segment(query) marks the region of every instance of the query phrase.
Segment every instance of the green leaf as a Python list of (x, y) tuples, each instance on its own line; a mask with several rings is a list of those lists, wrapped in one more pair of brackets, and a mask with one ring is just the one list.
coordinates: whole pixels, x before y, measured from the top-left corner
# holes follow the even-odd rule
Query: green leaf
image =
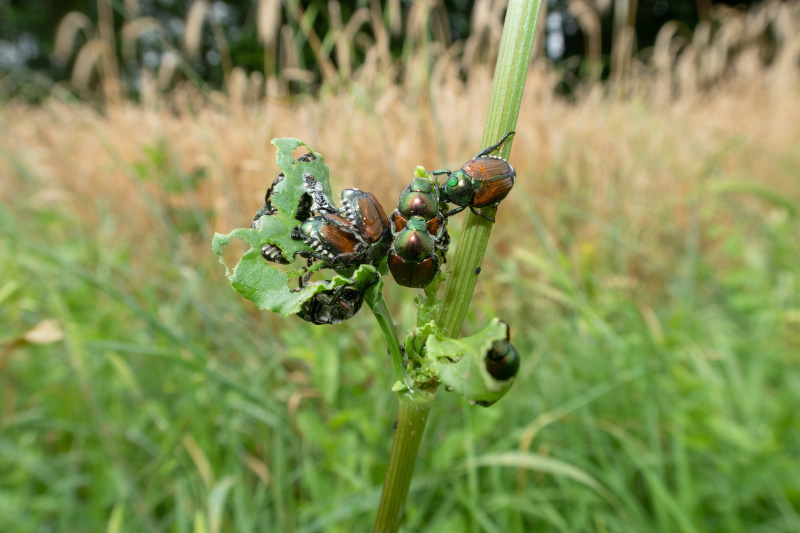
[(321, 281), (308, 284), (305, 288), (292, 290), (289, 286), (291, 278), (290, 273), (300, 275), (303, 271), (286, 272), (264, 261), (260, 252), (260, 230), (240, 228), (226, 235), (216, 233), (211, 247), (220, 257), (220, 262), (225, 264), (222, 255), (222, 249), (231, 242), (233, 237), (239, 238), (249, 243), (251, 247), (241, 258), (232, 272), (226, 267), (226, 274), (230, 280), (232, 287), (241, 295), (251, 301), (260, 309), (267, 309), (285, 316), (297, 313), (303, 303), (319, 292), (345, 285), (352, 285), (358, 288), (364, 288), (374, 281), (378, 271), (371, 265), (360, 265), (351, 277), (336, 275), (329, 281)]
[[(285, 259), (292, 261), (298, 251), (310, 249), (302, 241), (291, 239), (290, 234), (302, 221), (297, 219), (298, 207), (306, 191), (302, 177), (304, 173), (309, 173), (323, 185), (323, 191), (332, 205), (328, 168), (325, 164), (322, 155), (313, 151), (304, 142), (294, 138), (277, 138), (270, 142), (277, 147), (276, 161), (285, 177), (274, 189), (270, 201), (277, 212), (273, 215), (260, 217), (260, 229), (262, 241), (258, 248), (259, 252), (263, 244), (270, 243), (279, 247), (282, 251)], [(300, 146), (305, 146), (315, 157), (310, 161), (297, 161), (292, 152)]]
[(434, 321), (430, 321), (429, 323), (423, 324), (409, 331), (404, 341), (404, 347), (406, 356), (409, 360), (422, 366), (414, 376), (415, 382), (427, 381), (432, 374), (431, 374), (429, 365), (424, 365), (426, 352), (426, 345), (428, 338), (432, 335), (439, 335), (441, 338), (441, 333)]
[(507, 325), (495, 317), (487, 327), (472, 336), (458, 339), (445, 338), (438, 329), (434, 334), (429, 335), (425, 344), (425, 359), (430, 370), (438, 376), (439, 381), (451, 390), (471, 403), (486, 406), (492, 405), (506, 394), (514, 382), (514, 377), (507, 380), (497, 380), (487, 371), (486, 364), (487, 355), (495, 341), (506, 339)]
[[(370, 308), (374, 308), (383, 297), (382, 292), (384, 284), (379, 273), (378, 277), (378, 281), (369, 287), (365, 294), (365, 301)], [(360, 269), (356, 271), (355, 275), (359, 275)], [(375, 279), (374, 275), (369, 281), (371, 281)], [(366, 280), (361, 281), (359, 278), (359, 284)], [(365, 272), (369, 272), (366, 269)], [(380, 272), (377, 269), (376, 272)]]
[(521, 452), (504, 452), (504, 453), (485, 455), (476, 457), (468, 463), (463, 465), (462, 468), (472, 468), (478, 466), (504, 466), (519, 469), (527, 469), (538, 472), (571, 479), (591, 488), (612, 502), (612, 497), (606, 488), (596, 479), (587, 472), (569, 463), (555, 458), (543, 456), (535, 453)]

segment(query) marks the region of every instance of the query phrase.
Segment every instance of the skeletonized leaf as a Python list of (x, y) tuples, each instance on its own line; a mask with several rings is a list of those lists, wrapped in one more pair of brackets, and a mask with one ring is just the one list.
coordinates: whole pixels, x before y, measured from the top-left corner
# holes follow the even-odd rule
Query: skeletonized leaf
[(495, 317), (487, 327), (472, 336), (456, 339), (447, 338), (438, 333), (429, 335), (425, 344), (425, 358), (429, 367), (438, 377), (439, 381), (452, 391), (472, 403), (484, 406), (492, 405), (506, 394), (514, 382), (515, 377), (505, 380), (495, 379), (487, 369), (487, 356), (494, 342), (506, 339), (507, 325)]
[(300, 140), (291, 138), (282, 138), (271, 141), (278, 149), (276, 160), (285, 177), (274, 189), (270, 201), (273, 207), (277, 210), (275, 214), (262, 216), (258, 228), (238, 228), (227, 234), (215, 234), (211, 248), (220, 258), (220, 262), (225, 264), (221, 251), (235, 238), (241, 239), (250, 245), (250, 249), (243, 254), (231, 271), (226, 265), (226, 273), (234, 289), (261, 309), (268, 309), (283, 316), (287, 316), (298, 312), (302, 304), (317, 293), (345, 285), (351, 285), (362, 289), (372, 284), (377, 276), (375, 266), (361, 265), (351, 276), (335, 275), (331, 280), (311, 283), (302, 289), (289, 289), (292, 278), (304, 274), (303, 270), (285, 271), (274, 264), (266, 262), (261, 255), (261, 247), (268, 243), (278, 246), (286, 259), (292, 260), (298, 251), (311, 249), (304, 243), (290, 237), (293, 228), (302, 222), (297, 218), (298, 207), (306, 190), (303, 186), (303, 173), (311, 173), (323, 186), (323, 190), (330, 201), (330, 187), (327, 168), (320, 154), (311, 151), (315, 157), (310, 161), (298, 161), (291, 153), (300, 146), (308, 146)]

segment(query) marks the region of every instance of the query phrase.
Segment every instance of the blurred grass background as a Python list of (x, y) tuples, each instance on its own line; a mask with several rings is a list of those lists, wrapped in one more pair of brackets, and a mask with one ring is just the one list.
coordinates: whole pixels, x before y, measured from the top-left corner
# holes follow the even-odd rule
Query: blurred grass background
[[(456, 168), (478, 151), (492, 75), (492, 24), (474, 40), (442, 47), (423, 8), (405, 29), (408, 46), (400, 62), (389, 59), (378, 37), (359, 66), (340, 61), (315, 93), (279, 87), (313, 77), (300, 66), (282, 65), (278, 77), (247, 75), (232, 64), (222, 91), (144, 71), (140, 102), (123, 97), (112, 68), (74, 77), (72, 88), (90, 97), (81, 101), (59, 84), (38, 106), (11, 99), (0, 111), (0, 531), (365, 531), (371, 527), (391, 444), (396, 407), (385, 346), (367, 311), (338, 326), (321, 327), (260, 312), (231, 290), (209, 246), (212, 234), (249, 224), (276, 172), (271, 137), (300, 137), (325, 156), (335, 188), (370, 189), (390, 211), (416, 166)], [(524, 364), (509, 396), (488, 410), (469, 406), (443, 391), (433, 409), (408, 501), (405, 531), (800, 532), (800, 174), (800, 4), (769, 2), (743, 13), (714, 9), (711, 21), (687, 36), (668, 28), (647, 58), (620, 55), (619, 70), (604, 83), (586, 75), (566, 99), (555, 94), (564, 74), (537, 60), (528, 80), (511, 158), (520, 179), (502, 205), (464, 333), (473, 333), (495, 314), (508, 321)], [(385, 292), (402, 332), (414, 323), (413, 293), (388, 282)], [(392, 21), (374, 6), (367, 10), (375, 35)], [(318, 37), (322, 43), (356, 43), (340, 34)]]

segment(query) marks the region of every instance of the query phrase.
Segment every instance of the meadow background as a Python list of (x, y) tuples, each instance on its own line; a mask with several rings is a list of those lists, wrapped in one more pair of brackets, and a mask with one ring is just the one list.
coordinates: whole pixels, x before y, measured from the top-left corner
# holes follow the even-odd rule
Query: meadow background
[[(265, 75), (222, 61), (218, 89), (191, 75), (191, 39), (173, 49), (174, 63), (142, 70), (132, 97), (109, 49), (108, 28), (89, 28), (79, 16), (60, 30), (88, 34), (80, 49), (66, 38), (60, 53), (72, 60), (71, 83), (44, 84), (47, 95), (34, 104), (15, 96), (0, 106), (0, 531), (175, 531), (366, 531), (371, 527), (390, 450), (397, 407), (385, 345), (367, 310), (341, 325), (324, 327), (260, 312), (231, 289), (210, 247), (212, 234), (248, 225), (277, 171), (271, 137), (299, 137), (326, 157), (335, 190), (354, 186), (374, 192), (389, 211), (416, 166), (455, 168), (479, 150), (500, 28), (502, 3), (476, 2), (477, 20), (486, 20), (467, 40), (449, 44), (437, 34), (434, 3), (419, 3), (398, 23), (387, 9), (374, 2), (326, 35), (313, 35), (299, 18), (263, 25)], [(800, 3), (770, 1), (742, 11), (716, 5), (693, 31), (667, 24), (648, 53), (630, 53), (630, 27), (622, 24), (610, 56), (588, 46), (577, 79), (545, 60), (540, 47), (529, 75), (510, 160), (519, 173), (516, 187), (500, 208), (464, 334), (474, 333), (495, 315), (507, 321), (523, 360), (516, 384), (503, 400), (489, 409), (472, 407), (442, 390), (431, 415), (409, 496), (404, 531), (800, 532)], [(414, 324), (414, 293), (388, 281), (384, 293), (402, 332)], [(197, 10), (186, 14), (187, 37), (193, 21), (214, 36), (213, 20)], [(114, 42), (135, 47), (141, 33), (129, 29)], [(397, 58), (386, 44), (393, 31), (406, 44)], [(579, 18), (588, 36), (599, 6)], [(313, 67), (291, 53), (315, 48)], [(126, 28), (158, 29), (156, 22), (131, 20)]]

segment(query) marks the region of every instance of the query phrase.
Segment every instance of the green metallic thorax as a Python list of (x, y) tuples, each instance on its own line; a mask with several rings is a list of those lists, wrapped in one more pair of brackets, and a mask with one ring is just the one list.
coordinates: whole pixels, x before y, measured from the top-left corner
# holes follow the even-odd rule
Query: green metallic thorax
[(400, 197), (397, 209), (400, 214), (405, 218), (416, 216), (423, 217), (426, 221), (438, 214), (439, 202), (437, 191), (429, 179), (415, 176), (411, 183), (403, 192)]
[(472, 178), (463, 170), (458, 170), (451, 173), (447, 180), (442, 188), (442, 199), (447, 202), (451, 203), (458, 206), (466, 206), (470, 204), (474, 196), (475, 189)]

